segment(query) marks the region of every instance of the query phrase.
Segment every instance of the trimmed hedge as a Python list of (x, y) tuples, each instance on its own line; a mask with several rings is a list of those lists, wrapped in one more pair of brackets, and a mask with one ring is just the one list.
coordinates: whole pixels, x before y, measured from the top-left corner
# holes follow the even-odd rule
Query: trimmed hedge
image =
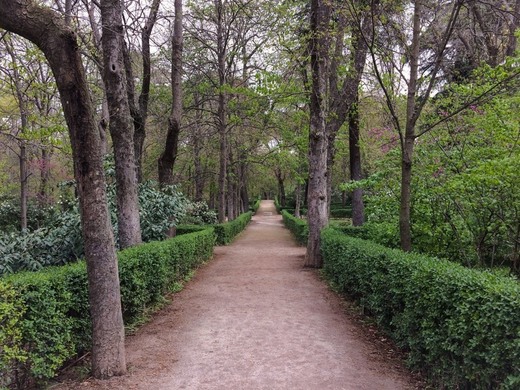
[(295, 217), (286, 210), (282, 210), (283, 221), (285, 225), (294, 235), (299, 245), (306, 245), (308, 237), (308, 227), (306, 221)]
[(244, 230), (247, 225), (252, 217), (252, 212), (250, 211), (242, 214), (234, 220), (220, 224), (214, 225), (213, 226), (215, 230), (216, 240), (216, 245), (226, 245), (230, 243), (235, 237), (237, 235)]
[(493, 389), (497, 388), (520, 389), (520, 286), (517, 280), (488, 272), (470, 269), (448, 261), (386, 248), (372, 242), (346, 236), (330, 228), (322, 231), (321, 251), (324, 259), (324, 274), (341, 292), (345, 292), (357, 299), (368, 310), (399, 345), (409, 351), (409, 363), (414, 368), (424, 370), (436, 386), (450, 388)]
[(212, 225), (205, 225), (185, 224), (181, 224), (176, 226), (175, 231), (176, 236), (181, 235), (192, 233), (204, 230), (208, 228), (208, 227), (212, 227)]
[[(0, 304), (0, 387), (6, 386), (24, 388), (32, 381), (55, 376), (59, 368), (68, 360), (90, 348), (91, 327), (88, 301), (86, 263), (83, 261), (59, 267), (50, 267), (35, 273), (19, 273), (0, 280), (0, 290), (2, 297)], [(195, 267), (212, 256), (215, 239), (213, 228), (162, 241), (144, 244), (124, 250), (118, 253), (122, 306), (126, 325), (137, 321), (147, 308), (157, 303), (174, 282), (180, 281)]]
[(333, 218), (351, 218), (352, 216), (352, 209), (350, 208), (332, 208), (331, 206), (330, 213), (330, 217)]

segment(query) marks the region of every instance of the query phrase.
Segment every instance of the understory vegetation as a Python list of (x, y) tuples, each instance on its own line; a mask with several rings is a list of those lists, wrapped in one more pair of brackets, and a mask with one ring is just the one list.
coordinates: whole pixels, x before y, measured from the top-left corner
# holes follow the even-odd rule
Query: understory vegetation
[[(47, 267), (37, 272), (20, 272), (0, 279), (0, 292), (2, 296), (0, 311), (0, 386), (6, 386), (21, 389), (55, 376), (64, 363), (91, 350), (91, 324), (89, 314), (86, 265), (84, 260), (58, 267)], [(176, 291), (193, 270), (212, 257), (214, 244), (228, 243), (245, 228), (251, 217), (251, 211), (230, 222), (213, 226), (197, 226), (192, 231), (161, 241), (154, 241), (120, 251), (118, 257), (123, 317), (127, 327), (142, 321), (142, 317), (156, 305), (162, 302), (166, 293)]]

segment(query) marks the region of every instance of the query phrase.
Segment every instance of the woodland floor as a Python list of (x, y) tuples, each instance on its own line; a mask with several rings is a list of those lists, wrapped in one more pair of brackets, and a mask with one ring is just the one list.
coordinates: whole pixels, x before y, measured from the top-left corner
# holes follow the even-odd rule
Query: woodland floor
[(336, 389), (369, 390), (392, 389), (422, 389), (424, 384), (405, 369), (401, 356), (392, 346), (371, 324), (366, 322), (353, 305), (337, 296), (320, 278), (317, 271), (302, 268), (305, 249), (297, 245), (277, 214), (272, 201), (264, 201), (248, 227), (230, 246), (216, 247), (214, 258), (196, 272), (195, 276), (182, 291), (172, 296), (172, 302), (154, 315), (151, 321), (127, 338), (126, 345), (128, 372), (126, 376), (105, 381), (68, 379), (52, 386), (52, 390), (79, 389), (224, 389), (228, 390), (239, 389), (310, 389), (315, 390)]

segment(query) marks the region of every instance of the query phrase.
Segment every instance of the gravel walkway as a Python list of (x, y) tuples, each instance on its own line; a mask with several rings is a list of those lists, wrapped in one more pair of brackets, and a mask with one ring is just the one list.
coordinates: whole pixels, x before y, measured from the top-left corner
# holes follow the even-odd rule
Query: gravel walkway
[(302, 269), (305, 248), (297, 246), (277, 214), (272, 201), (263, 201), (259, 210), (246, 230), (229, 246), (216, 248), (214, 259), (200, 269), (184, 290), (174, 296), (173, 302), (154, 316), (153, 320), (127, 339), (127, 362), (130, 370), (127, 376), (103, 382), (90, 379), (83, 382), (65, 382), (53, 389), (243, 389), (311, 389), (315, 390), (336, 389), (416, 389), (418, 385), (395, 358), (389, 358), (381, 346), (368, 340), (358, 321), (350, 319), (345, 310), (345, 304), (320, 280), (317, 271)]

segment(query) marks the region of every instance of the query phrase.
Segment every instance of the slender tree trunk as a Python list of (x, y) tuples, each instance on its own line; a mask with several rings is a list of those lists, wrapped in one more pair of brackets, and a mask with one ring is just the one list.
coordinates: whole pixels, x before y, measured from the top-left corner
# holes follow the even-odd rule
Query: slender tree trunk
[(102, 41), (104, 65), (104, 78), (110, 115), (110, 122), (109, 127), (113, 143), (115, 164), (116, 179), (119, 247), (126, 248), (141, 243), (141, 236), (137, 182), (133, 140), (133, 126), (130, 113), (126, 85), (125, 70), (123, 56), (123, 44), (122, 6), (120, 0), (101, 0), (101, 12), (103, 37)]
[(284, 183), (284, 178), (279, 168), (275, 170), (275, 175), (277, 179), (278, 187), (278, 194), (280, 202), (280, 206), (283, 208), (287, 207), (286, 206), (286, 195)]
[(73, 154), (75, 175), (79, 194), (81, 216), (89, 285), (89, 298), (93, 329), (92, 359), (92, 372), (95, 377), (102, 378), (124, 374), (126, 370), (124, 348), (124, 332), (121, 307), (117, 261), (106, 199), (105, 182), (98, 130), (81, 60), (81, 52), (78, 46), (74, 32), (66, 26), (61, 16), (46, 7), (37, 5), (30, 0), (0, 0), (0, 27), (18, 34), (32, 41), (42, 50), (49, 62), (57, 83), (70, 136)]
[(47, 205), (47, 191), (48, 185), (50, 178), (50, 155), (48, 150), (44, 147), (41, 152), (41, 158), (42, 164), (41, 162), (40, 179), (40, 184), (38, 193), (41, 205)]
[(21, 141), (20, 144), (19, 167), (20, 171), (20, 223), (22, 231), (27, 229), (27, 221), (28, 201), (27, 203), (28, 195), (28, 181), (27, 162), (27, 158), (25, 141)]
[[(148, 108), (151, 79), (151, 66), (150, 43), (151, 34), (156, 21), (161, 0), (153, 0), (150, 8), (150, 12), (143, 29), (141, 33), (142, 49), (142, 54), (141, 56), (143, 65), (142, 76), (142, 86), (140, 95), (138, 101), (138, 109), (132, 112), (134, 119), (134, 148), (137, 170), (137, 178), (140, 183), (142, 180), (142, 160), (145, 137), (146, 137), (146, 123), (148, 115)], [(178, 0), (180, 9), (179, 15), (182, 15), (182, 1)], [(180, 25), (181, 31), (181, 47), (182, 45), (182, 16)], [(131, 70), (131, 67), (127, 69)]]
[[(361, 151), (360, 144), (360, 139), (359, 116), (358, 103), (356, 102), (351, 106), (349, 114), (349, 137), (350, 173), (352, 181), (358, 181), (362, 179)], [(361, 226), (364, 222), (364, 214), (363, 191), (361, 188), (356, 188), (352, 194), (352, 222), (354, 226)], [(356, 100), (359, 101), (358, 93)]]
[(402, 174), (401, 179), (401, 193), (399, 221), (401, 249), (405, 251), (411, 251), (412, 247), (411, 224), (411, 187), (412, 169), (413, 153), (415, 138), (416, 110), (416, 95), (418, 75), (418, 68), (420, 48), (420, 42), (421, 24), (420, 20), (421, 10), (421, 3), (418, 1), (414, 3), (413, 30), (412, 42), (410, 54), (410, 77), (408, 85), (407, 106), (407, 116), (404, 141), (402, 146), (401, 167)]
[(201, 142), (201, 132), (200, 128), (202, 121), (202, 111), (200, 95), (196, 92), (194, 95), (194, 101), (196, 112), (196, 121), (192, 136), (193, 144), (193, 155), (195, 175), (194, 183), (195, 187), (195, 201), (202, 201), (203, 197), (204, 185), (203, 168), (201, 160), (201, 153), (202, 149)]
[(227, 165), (228, 152), (227, 131), (227, 100), (224, 88), (226, 81), (226, 49), (224, 33), (223, 6), (222, 0), (215, 0), (215, 10), (217, 14), (217, 52), (219, 83), (218, 109), (217, 116), (217, 126), (219, 135), (220, 155), (219, 159), (218, 198), (218, 219), (220, 223), (225, 222), (226, 210), (226, 187)]
[(309, 232), (307, 249), (305, 261), (305, 266), (319, 268), (323, 264), (320, 252), (320, 230), (328, 224), (327, 201), (327, 138), (325, 121), (326, 117), (326, 73), (328, 46), (327, 42), (328, 26), (330, 15), (330, 10), (325, 0), (311, 0), (311, 53), (312, 87), (310, 105), (309, 179), (308, 192), (308, 220)]
[(302, 190), (300, 182), (298, 182), (296, 186), (295, 193), (295, 210), (294, 214), (296, 218), (300, 218), (301, 216), (301, 210), (300, 212), (301, 206), (301, 194)]
[(227, 193), (226, 197), (227, 205), (227, 215), (229, 221), (233, 220), (237, 217), (234, 213), (235, 210), (234, 205), (234, 190), (233, 186), (234, 176), (232, 171), (233, 163), (233, 159), (231, 151), (229, 147), (228, 156), (228, 160), (226, 164), (228, 169), (227, 174), (227, 178), (226, 182), (227, 188)]
[(172, 99), (171, 116), (170, 116), (165, 148), (158, 162), (158, 168), (159, 182), (162, 184), (173, 184), (173, 168), (178, 152), (178, 141), (181, 128), (182, 110), (182, 66), (183, 38), (182, 21), (183, 17), (182, 4), (182, 0), (175, 0), (175, 10), (174, 33), (172, 39), (172, 66), (171, 70), (172, 86)]
[[(12, 82), (13, 82), (20, 115), (20, 131), (22, 138), (19, 142), (20, 151), (19, 156), (19, 171), (20, 193), (20, 227), (22, 231), (27, 230), (28, 192), (28, 182), (27, 159), (26, 142), (23, 138), (28, 128), (28, 111), (26, 98), (23, 93), (22, 86), (20, 82), (21, 78), (17, 66), (13, 66)], [(17, 65), (17, 60), (15, 56), (14, 49), (11, 45), (11, 41), (7, 37), (5, 46), (13, 64)]]

